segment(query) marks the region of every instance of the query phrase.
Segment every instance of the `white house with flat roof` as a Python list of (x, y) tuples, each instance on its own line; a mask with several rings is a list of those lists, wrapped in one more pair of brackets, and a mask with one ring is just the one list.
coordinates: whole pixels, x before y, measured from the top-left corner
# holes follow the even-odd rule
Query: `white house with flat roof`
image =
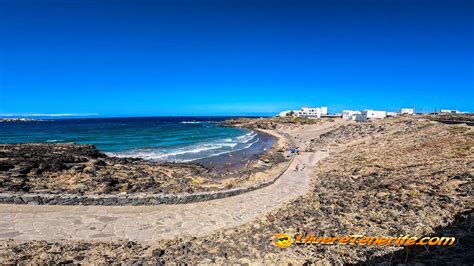
[(414, 113), (414, 109), (412, 108), (403, 108), (400, 110), (400, 114), (405, 115), (403, 114), (409, 115), (413, 115)]
[(459, 114), (463, 113), (465, 112), (461, 112), (457, 110), (449, 110), (443, 109), (439, 112), (444, 113)]
[(304, 106), (299, 112), (298, 110), (298, 115), (299, 117), (314, 118), (320, 118), (322, 114), (323, 115), (327, 115), (327, 107), (317, 107), (313, 108)]
[(346, 120), (356, 120), (356, 116), (357, 114), (361, 114), (361, 112), (360, 111), (348, 110), (343, 110), (342, 113), (342, 118)]
[(379, 111), (369, 109), (361, 111), (361, 114), (356, 115), (356, 116), (355, 120), (359, 122), (368, 121), (366, 120), (373, 119), (382, 119), (386, 117), (387, 116), (387, 112), (385, 111)]
[(385, 111), (378, 111), (370, 109), (368, 109), (363, 111), (362, 110), (361, 114), (366, 116), (368, 120), (369, 119), (381, 119), (386, 117), (387, 116), (387, 112)]
[(298, 110), (289, 110), (280, 112), (278, 116), (282, 117), (291, 116), (298, 117), (315, 118), (319, 118), (323, 115), (327, 115), (328, 111), (327, 112), (327, 107), (317, 107), (313, 108), (307, 107), (306, 106)]

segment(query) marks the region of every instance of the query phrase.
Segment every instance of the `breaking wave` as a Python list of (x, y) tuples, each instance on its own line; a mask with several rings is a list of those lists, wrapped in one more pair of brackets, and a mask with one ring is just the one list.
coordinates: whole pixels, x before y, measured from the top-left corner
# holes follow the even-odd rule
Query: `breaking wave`
[(60, 142), (64, 142), (64, 140), (54, 139), (50, 140), (46, 140), (47, 143), (53, 143)]
[(184, 124), (196, 124), (211, 123), (218, 123), (215, 121), (183, 121), (179, 123)]

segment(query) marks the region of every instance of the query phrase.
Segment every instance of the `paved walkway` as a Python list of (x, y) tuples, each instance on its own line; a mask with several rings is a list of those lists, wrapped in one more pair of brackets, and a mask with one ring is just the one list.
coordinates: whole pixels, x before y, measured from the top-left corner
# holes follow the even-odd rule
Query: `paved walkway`
[[(262, 215), (277, 208), (282, 204), (303, 194), (309, 189), (310, 175), (317, 162), (329, 155), (325, 151), (315, 153), (303, 153), (295, 159), (289, 169), (273, 184), (267, 187), (236, 196), (204, 202), (176, 205), (138, 206), (78, 206), (14, 205), (0, 205), (0, 239), (14, 238), (20, 240), (57, 240), (61, 239), (84, 240), (110, 240), (125, 239), (142, 242), (173, 238), (181, 235), (204, 236), (208, 235), (218, 230), (237, 226), (250, 222)], [(304, 171), (294, 171), (296, 164), (305, 165)]]

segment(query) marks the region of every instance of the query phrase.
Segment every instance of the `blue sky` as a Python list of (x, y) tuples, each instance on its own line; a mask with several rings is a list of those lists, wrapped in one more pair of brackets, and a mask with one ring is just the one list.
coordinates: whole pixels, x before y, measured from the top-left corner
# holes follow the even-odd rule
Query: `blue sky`
[(419, 111), (431, 111), (435, 108), (456, 109), (474, 112), (474, 1), (384, 0), (276, 1), (223, 0), (92, 1), (86, 0), (50, 1), (0, 0), (0, 114), (62, 113), (77, 114), (97, 114), (104, 116), (180, 115), (263, 115), (307, 105), (314, 106), (326, 105), (332, 111), (369, 108), (396, 110), (401, 107), (416, 106)]

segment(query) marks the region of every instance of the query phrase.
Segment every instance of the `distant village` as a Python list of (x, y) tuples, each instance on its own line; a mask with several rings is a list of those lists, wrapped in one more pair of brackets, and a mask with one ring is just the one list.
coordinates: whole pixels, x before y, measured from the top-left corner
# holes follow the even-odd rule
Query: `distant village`
[[(314, 119), (323, 117), (338, 118), (342, 118), (346, 120), (353, 120), (359, 122), (364, 122), (371, 119), (382, 119), (388, 117), (393, 117), (401, 115), (416, 115), (415, 108), (402, 108), (397, 112), (392, 112), (388, 111), (367, 109), (358, 111), (359, 110), (343, 110), (342, 113), (328, 114), (328, 107), (315, 107), (313, 108), (305, 106), (299, 110), (289, 110), (280, 112), (278, 116), (283, 117), (297, 117), (312, 118)], [(439, 112), (442, 114), (465, 114), (457, 110), (448, 110), (444, 109)]]

